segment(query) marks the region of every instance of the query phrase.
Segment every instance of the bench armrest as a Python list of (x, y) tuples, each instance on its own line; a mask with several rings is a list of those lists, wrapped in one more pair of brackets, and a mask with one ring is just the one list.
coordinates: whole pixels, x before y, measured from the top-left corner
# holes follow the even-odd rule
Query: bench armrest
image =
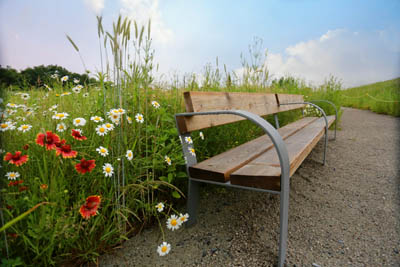
[(310, 100), (310, 102), (324, 102), (329, 104), (332, 105), (335, 111), (335, 128), (334, 139), (332, 140), (336, 140), (337, 123), (338, 117), (338, 111), (336, 106), (333, 102), (326, 100)]

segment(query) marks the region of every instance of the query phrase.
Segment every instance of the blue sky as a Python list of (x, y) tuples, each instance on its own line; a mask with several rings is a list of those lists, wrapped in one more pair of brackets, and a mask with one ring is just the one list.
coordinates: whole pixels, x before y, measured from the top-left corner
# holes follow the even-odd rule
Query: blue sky
[(275, 79), (285, 75), (293, 75), (315, 85), (321, 84), (330, 74), (342, 80), (346, 87), (394, 78), (400, 75), (400, 1), (320, 1), (314, 0), (248, 1), (204, 0), (200, 1), (180, 0), (86, 0), (62, 1), (42, 0), (38, 1), (10, 0), (0, 0), (0, 64), (22, 69), (29, 66), (53, 64), (61, 65), (72, 71), (83, 72), (81, 61), (65, 37), (65, 33), (70, 35), (79, 47), (87, 67), (93, 71), (100, 68), (97, 34), (95, 14), (103, 14), (105, 27), (110, 30), (112, 21), (121, 13), (144, 23), (151, 17), (153, 22), (152, 36), (156, 62), (160, 64), (160, 71), (169, 77), (176, 73), (182, 74), (192, 72), (201, 73), (206, 63), (214, 63), (218, 55), (220, 65), (226, 64), (229, 70), (241, 71), (240, 53), (246, 54), (254, 36), (263, 39), (263, 49), (268, 49), (268, 55), (265, 64)]

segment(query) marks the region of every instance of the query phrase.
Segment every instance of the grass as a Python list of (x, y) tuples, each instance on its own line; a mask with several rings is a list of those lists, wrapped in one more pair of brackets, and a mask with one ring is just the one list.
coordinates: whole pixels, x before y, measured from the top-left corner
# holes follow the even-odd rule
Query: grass
[[(2, 155), (19, 151), (30, 158), (21, 167), (4, 160), (0, 169), (0, 186), (2, 225), (8, 226), (1, 234), (4, 242), (0, 242), (1, 257), (4, 264), (19, 264), (44, 266), (59, 265), (69, 261), (75, 263), (96, 262), (97, 257), (111, 247), (119, 244), (148, 224), (158, 223), (162, 232), (166, 221), (173, 214), (180, 214), (173, 207), (184, 195), (187, 185), (184, 161), (173, 115), (184, 111), (182, 92), (190, 90), (244, 92), (266, 92), (304, 94), (307, 100), (320, 99), (329, 100), (340, 106), (340, 84), (333, 78), (317, 89), (308, 87), (300, 81), (289, 77), (267, 86), (268, 72), (264, 67), (247, 64), (242, 57), (243, 65), (249, 68), (240, 79), (233, 73), (219, 70), (218, 63), (215, 68), (209, 65), (205, 70), (205, 81), (199, 82), (194, 74), (161, 86), (154, 83), (153, 70), (153, 52), (151, 48), (150, 25), (140, 27), (136, 23), (120, 17), (110, 32), (106, 32), (98, 17), (98, 32), (102, 63), (101, 70), (97, 75), (98, 84), (83, 84), (81, 90), (76, 90), (76, 84), (69, 80), (62, 82), (60, 77), (55, 77), (49, 87), (33, 88), (26, 92), (29, 98), (12, 88), (3, 88), (2, 123), (9, 125), (0, 132)], [(257, 127), (245, 121), (204, 130), (205, 140), (201, 139), (198, 131), (192, 134), (198, 158), (203, 159), (231, 148), (262, 134)], [(77, 152), (76, 157), (66, 158), (56, 154), (54, 149), (47, 149), (39, 144), (37, 135), (48, 131), (56, 134)], [(114, 125), (114, 129), (102, 137), (96, 130), (99, 124), (89, 119), (96, 114)], [(281, 127), (301, 116), (301, 111), (279, 113)], [(76, 170), (83, 159), (95, 161), (96, 166), (85, 174)], [(11, 184), (5, 175), (10, 172), (19, 172), (18, 184)], [(79, 128), (87, 139), (79, 141), (71, 135), (71, 130)], [(110, 116), (113, 108), (124, 110), (114, 122)], [(105, 174), (103, 168), (108, 163), (115, 169), (110, 178)], [(87, 202), (89, 196), (99, 196), (101, 201), (99, 206)], [(103, 157), (95, 150), (101, 146), (108, 148), (109, 155)], [(54, 113), (69, 113), (65, 120), (55, 120)], [(73, 122), (77, 117), (87, 120), (83, 126), (75, 126)], [(25, 123), (33, 126), (29, 131), (23, 132), (17, 129)], [(260, 45), (257, 39), (257, 45), (251, 47), (259, 62), (263, 62), (255, 48)], [(82, 216), (81, 208), (89, 209), (94, 212), (86, 217)], [(165, 209), (161, 213), (155, 208), (158, 202), (164, 203)], [(57, 131), (60, 122), (66, 123), (67, 131)], [(139, 113), (144, 117), (143, 123), (134, 119)], [(79, 54), (79, 48), (68, 35), (70, 41)], [(128, 150), (132, 151), (133, 159), (125, 157)], [(329, 106), (324, 106), (329, 114), (335, 113)], [(166, 163), (166, 155), (171, 159), (171, 164)], [(156, 254), (157, 244), (152, 248)], [(273, 123), (270, 115), (266, 119)], [(159, 109), (152, 101), (159, 103)]]
[(394, 116), (400, 116), (400, 78), (396, 78), (396, 79), (384, 81), (348, 89), (341, 92), (341, 101), (343, 106), (364, 109), (368, 109), (372, 111), (377, 113), (386, 114)]

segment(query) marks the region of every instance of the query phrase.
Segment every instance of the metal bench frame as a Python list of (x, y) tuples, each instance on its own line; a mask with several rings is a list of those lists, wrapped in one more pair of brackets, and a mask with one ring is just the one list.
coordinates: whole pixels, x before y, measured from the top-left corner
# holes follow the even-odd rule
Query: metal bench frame
[[(207, 183), (230, 187), (250, 190), (271, 193), (280, 195), (280, 232), (279, 243), (278, 266), (284, 266), (287, 247), (288, 218), (290, 178), (290, 165), (289, 158), (286, 146), (279, 132), (268, 122), (261, 117), (251, 112), (240, 110), (220, 110), (216, 111), (179, 113), (175, 115), (176, 126), (178, 130), (186, 163), (186, 170), (189, 178), (188, 193), (188, 207), (189, 219), (187, 226), (195, 224), (197, 220), (197, 211), (199, 199), (199, 187), (200, 183)], [(177, 117), (184, 116), (221, 115), (224, 114), (229, 114), (243, 117), (258, 125), (270, 138), (273, 143), (279, 158), (281, 170), (280, 191), (269, 190), (232, 184), (228, 181), (223, 183), (207, 180), (192, 178), (189, 173), (189, 167), (197, 164), (197, 158), (189, 152), (189, 148), (193, 148), (193, 144), (189, 144), (185, 141), (185, 137), (190, 137), (190, 133), (181, 134), (179, 127)], [(279, 105), (302, 104), (309, 104), (320, 110), (324, 117), (326, 123), (325, 132), (325, 140), (323, 164), (325, 164), (326, 160), (327, 139), (328, 124), (325, 112), (318, 106), (310, 102), (298, 102), (294, 103), (282, 103)], [(323, 100), (321, 101), (328, 102), (334, 106), (336, 112), (335, 125), (335, 140), (336, 138), (336, 133), (337, 111), (332, 102)], [(279, 128), (279, 122), (276, 114), (274, 114), (276, 124), (276, 128)]]

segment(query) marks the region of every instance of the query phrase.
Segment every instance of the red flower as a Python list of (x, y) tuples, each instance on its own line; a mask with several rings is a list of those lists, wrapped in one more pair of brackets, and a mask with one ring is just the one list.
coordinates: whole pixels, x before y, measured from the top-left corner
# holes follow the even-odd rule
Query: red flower
[(29, 144), (25, 144), (23, 147), (24, 150), (28, 150), (29, 148)]
[(48, 187), (48, 185), (46, 184), (41, 184), (40, 187), (42, 190), (46, 190)]
[(57, 142), (55, 143), (56, 147), (60, 147), (66, 143), (66, 141), (67, 140), (63, 139), (59, 142)]
[(96, 166), (95, 164), (95, 160), (86, 160), (83, 158), (82, 158), (80, 163), (76, 164), (75, 167), (76, 171), (83, 174), (87, 172), (91, 172), (94, 167)]
[(75, 151), (71, 149), (71, 145), (69, 145), (65, 144), (67, 145), (62, 145), (58, 147), (56, 147), (56, 153), (58, 157), (61, 154), (63, 158), (75, 158), (77, 155), (77, 151)]
[(28, 188), (27, 186), (20, 186), (19, 188), (19, 192), (21, 192), (29, 189)]
[(86, 137), (82, 135), (81, 136), (81, 131), (79, 130), (72, 129), (72, 130), (71, 134), (73, 138), (80, 141), (85, 140), (88, 138)]
[(51, 132), (52, 131), (47, 131), (46, 134), (42, 133), (39, 133), (37, 136), (36, 143), (41, 146), (42, 146), (46, 145), (46, 149), (49, 150), (54, 149), (56, 148), (56, 144), (60, 142), (60, 139), (58, 135)]
[(19, 166), (27, 162), (29, 157), (28, 155), (23, 155), (21, 156), (22, 151), (16, 151), (14, 155), (12, 153), (8, 152), (4, 157), (4, 161), (9, 161), (9, 163), (14, 164), (17, 166)]
[(88, 219), (92, 216), (95, 216), (99, 207), (101, 200), (101, 198), (102, 197), (94, 195), (96, 196), (90, 196), (86, 199), (86, 203), (80, 207), (80, 213), (84, 219)]

